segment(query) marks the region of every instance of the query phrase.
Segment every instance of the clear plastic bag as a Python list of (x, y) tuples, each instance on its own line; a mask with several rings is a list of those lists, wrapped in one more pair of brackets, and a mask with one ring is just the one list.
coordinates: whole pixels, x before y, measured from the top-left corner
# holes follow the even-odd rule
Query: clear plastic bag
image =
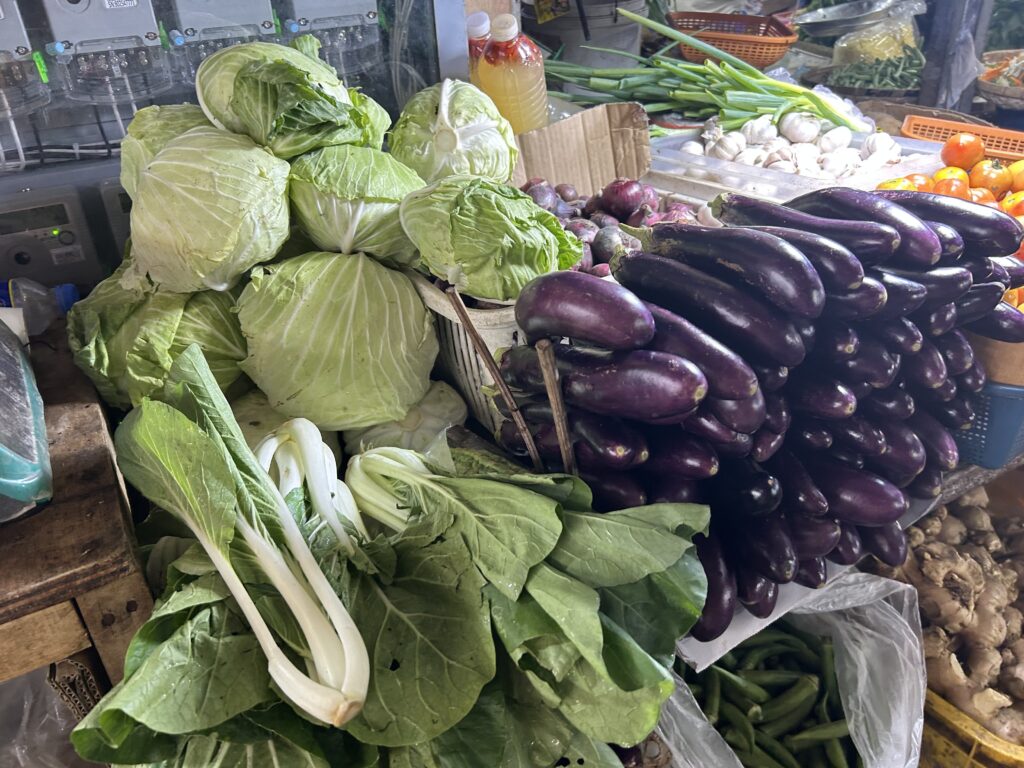
[(0, 684), (0, 766), (7, 768), (88, 768), (96, 765), (79, 759), (70, 744), (69, 735), (77, 722), (74, 716), (48, 682), (48, 668), (43, 668)]
[(893, 5), (889, 10), (886, 18), (868, 27), (843, 35), (836, 41), (833, 54), (833, 64), (838, 65), (850, 64), (901, 57), (905, 53), (904, 46), (918, 47), (920, 38), (913, 16), (926, 12), (927, 7), (923, 0), (908, 0)]
[[(866, 768), (916, 768), (919, 763), (926, 681), (916, 589), (911, 586), (880, 577), (851, 571), (841, 576), (829, 588), (788, 616), (799, 629), (833, 638), (837, 680), (852, 738)], [(705, 718), (687, 685), (677, 685), (676, 691), (664, 707), (657, 731), (672, 753), (674, 768), (743, 768), (730, 747)]]

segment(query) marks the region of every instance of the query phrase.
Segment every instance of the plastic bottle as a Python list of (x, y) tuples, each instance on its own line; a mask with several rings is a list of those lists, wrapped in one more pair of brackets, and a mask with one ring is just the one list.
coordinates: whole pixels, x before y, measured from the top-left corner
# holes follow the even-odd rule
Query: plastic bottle
[(509, 14), (501, 14), (494, 19), (491, 28), (491, 37), (477, 66), (477, 76), (480, 88), (490, 96), (503, 116), (510, 122), (514, 132), (518, 134), (546, 126), (548, 122), (548, 103), (543, 60), (540, 50), (533, 42), (519, 32), (519, 26), (515, 17)]
[(469, 41), (469, 65), (470, 81), (479, 88), (480, 85), (477, 78), (477, 66), (491, 37), (490, 31), (491, 23), (489, 15), (483, 11), (478, 11), (467, 16), (467, 30)]
[(80, 297), (78, 289), (72, 284), (62, 284), (49, 288), (34, 281), (24, 278), (17, 278), (9, 280), (6, 286), (6, 296), (0, 290), (0, 306), (6, 298), (11, 307), (22, 309), (27, 333), (31, 336), (41, 334), (59, 317), (63, 317)]

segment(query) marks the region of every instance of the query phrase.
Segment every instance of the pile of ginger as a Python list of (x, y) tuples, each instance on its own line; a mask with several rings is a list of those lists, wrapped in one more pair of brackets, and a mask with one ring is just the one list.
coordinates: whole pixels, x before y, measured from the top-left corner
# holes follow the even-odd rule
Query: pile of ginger
[(992, 509), (985, 488), (977, 488), (945, 506), (940, 506), (907, 530), (909, 553), (904, 565), (895, 569), (882, 568), (883, 574), (912, 584), (917, 588), (924, 629), (924, 644), (929, 687), (994, 733), (1013, 743), (1024, 744), (1024, 639), (1022, 635), (1024, 576), (1024, 511)]

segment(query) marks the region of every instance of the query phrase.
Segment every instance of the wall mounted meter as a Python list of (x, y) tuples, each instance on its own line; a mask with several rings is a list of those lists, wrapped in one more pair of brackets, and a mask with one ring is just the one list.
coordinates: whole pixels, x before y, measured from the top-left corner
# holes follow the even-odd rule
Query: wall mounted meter
[(376, 0), (275, 0), (275, 9), (280, 20), (282, 35), (293, 37), (304, 34), (314, 34), (322, 44), (320, 56), (335, 69), (348, 86), (366, 86), (359, 78), (371, 69), (384, 66), (384, 54), (378, 20), (378, 10)]
[(13, 117), (30, 113), (50, 102), (50, 92), (44, 80), (45, 64), (41, 70), (34, 57), (27, 29), (15, 0), (0, 0), (0, 117)]
[(119, 179), (115, 177), (104, 180), (98, 185), (105, 215), (114, 241), (117, 254), (123, 258), (130, 233), (130, 216), (132, 201), (121, 185)]

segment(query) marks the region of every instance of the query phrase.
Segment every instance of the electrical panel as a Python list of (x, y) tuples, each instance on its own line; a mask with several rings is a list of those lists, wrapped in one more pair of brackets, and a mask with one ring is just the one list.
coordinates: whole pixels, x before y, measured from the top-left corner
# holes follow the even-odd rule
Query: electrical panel
[(0, 118), (27, 114), (47, 104), (50, 100), (50, 91), (43, 80), (45, 68), (41, 70), (33, 53), (28, 31), (15, 0), (0, 0)]
[(322, 44), (320, 55), (328, 63), (332, 65), (349, 86), (366, 87), (365, 75), (372, 69), (383, 65), (384, 54), (380, 31), (377, 3), (373, 0), (276, 0), (275, 5), (283, 34), (290, 35), (314, 34)]

